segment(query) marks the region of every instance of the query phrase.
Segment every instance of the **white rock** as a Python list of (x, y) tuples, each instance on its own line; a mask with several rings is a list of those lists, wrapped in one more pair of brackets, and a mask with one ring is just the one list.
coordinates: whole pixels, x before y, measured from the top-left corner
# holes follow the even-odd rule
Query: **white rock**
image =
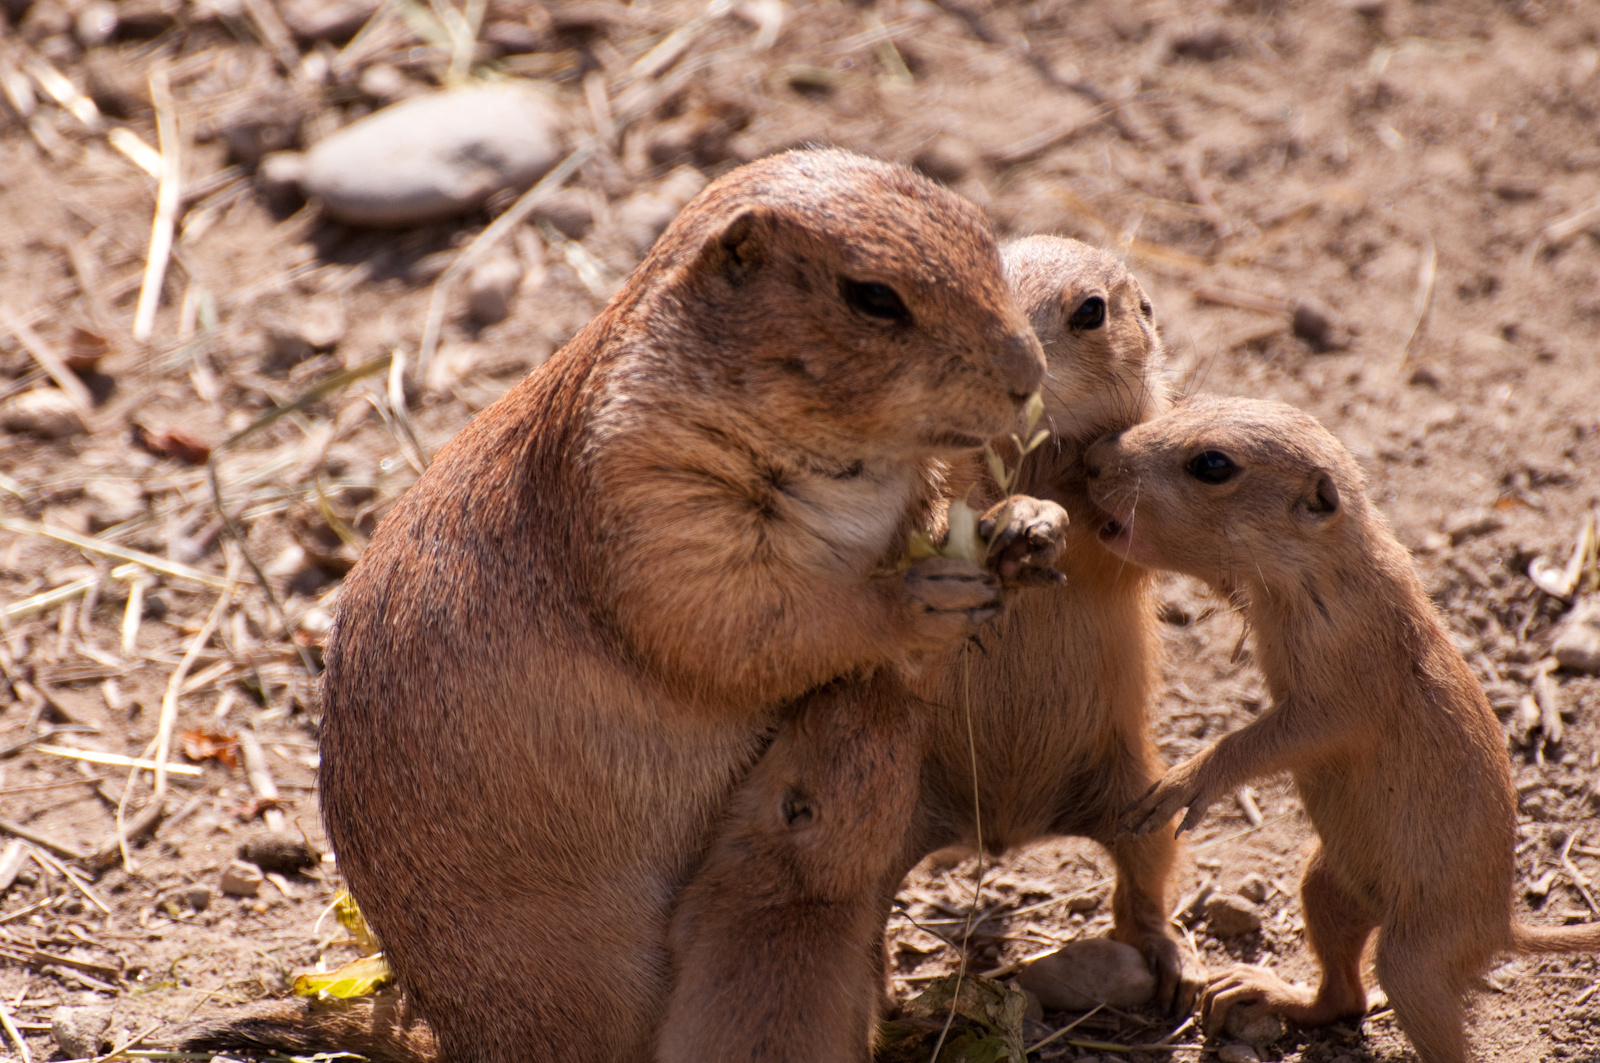
[(423, 95), (389, 106), (325, 138), (307, 152), (300, 187), (307, 196), (319, 199), (330, 217), (357, 225), (400, 226), (452, 217), (479, 206), (496, 190), (526, 188), (557, 163), (564, 152), (565, 115), (555, 102), (527, 83), (505, 83)]
[(84, 432), (86, 427), (77, 408), (66, 394), (55, 388), (39, 388), (16, 396), (0, 407), (0, 425), (13, 432), (34, 434), (48, 438), (65, 438)]
[(1217, 1057), (1220, 1063), (1261, 1063), (1261, 1058), (1255, 1049), (1246, 1044), (1238, 1043), (1229, 1043), (1221, 1046), (1218, 1050)]
[(246, 897), (256, 895), (264, 879), (262, 871), (255, 865), (246, 861), (234, 859), (224, 868), (219, 884), (220, 890), (226, 895)]
[(1207, 928), (1214, 937), (1231, 938), (1260, 930), (1261, 920), (1257, 906), (1242, 896), (1218, 893), (1208, 898), (1204, 907)]
[(111, 1025), (112, 1009), (108, 1006), (60, 1006), (51, 1015), (51, 1033), (58, 1046), (68, 1058), (79, 1059), (94, 1057), (101, 1053), (105, 1034)]
[(1590, 674), (1600, 673), (1600, 595), (1590, 595), (1580, 600), (1560, 623), (1551, 647), (1553, 654), (1562, 667), (1575, 671)]
[(1085, 1010), (1101, 1003), (1116, 1007), (1138, 1006), (1149, 1001), (1155, 995), (1156, 981), (1138, 950), (1126, 944), (1103, 938), (1077, 940), (1023, 968), (1016, 979), (1021, 988), (1037, 995), (1044, 1007), (1055, 1010)]

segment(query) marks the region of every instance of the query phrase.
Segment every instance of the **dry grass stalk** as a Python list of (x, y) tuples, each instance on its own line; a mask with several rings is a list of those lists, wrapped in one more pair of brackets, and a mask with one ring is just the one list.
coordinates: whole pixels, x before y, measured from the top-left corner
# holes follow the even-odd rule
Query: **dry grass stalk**
[(300, 56), (294, 44), (292, 35), (273, 5), (269, 0), (244, 0), (244, 5), (261, 39), (270, 49), (286, 74), (293, 74), (299, 65)]
[(199, 653), (209, 641), (232, 597), (236, 584), (238, 557), (237, 552), (230, 552), (227, 560), (225, 586), (198, 633), (190, 640), (183, 657), (171, 676), (163, 695), (156, 737), (151, 744), (154, 750), (152, 797), (134, 825), (125, 820), (125, 812), (137, 774), (137, 766), (129, 775), (116, 814), (116, 845), (127, 871), (132, 874), (138, 869), (127, 844), (141, 831), (153, 826), (163, 813), (169, 772), (200, 772), (185, 765), (168, 765), (171, 741), (176, 722), (178, 701), (188, 673)]
[(18, 317), (7, 307), (0, 305), (0, 324), (10, 331), (73, 403), (81, 415), (86, 419), (93, 414), (94, 404), (93, 397), (86, 385), (68, 367), (63, 356), (33, 330), (26, 321)]
[(53, 853), (69, 860), (84, 861), (88, 855), (73, 847), (57, 841), (27, 827), (4, 819), (0, 819), (0, 833), (8, 834), (21, 839), (40, 849)]
[(30, 55), (27, 61), (28, 72), (39, 86), (59, 105), (70, 113), (91, 132), (98, 133), (104, 129), (104, 121), (96, 105), (79, 91), (70, 80), (47, 61), (38, 56)]
[(164, 161), (161, 153), (148, 145), (136, 133), (124, 127), (115, 127), (107, 132), (107, 140), (111, 145), (152, 178), (160, 180), (164, 171)]
[(1105, 1004), (1101, 1003), (1068, 1024), (1030, 1046), (1026, 1050), (1026, 1054), (1031, 1055), (1046, 1046), (1062, 1038), (1078, 1026), (1105, 1008)]
[(1413, 323), (1400, 349), (1399, 364), (1403, 368), (1408, 364), (1412, 345), (1425, 324), (1431, 305), (1436, 277), (1437, 257), (1435, 243), (1430, 234), (1426, 239), (1426, 246), (1419, 258), (1417, 293)]
[(263, 749), (256, 735), (251, 730), (241, 730), (238, 741), (252, 791), (259, 800), (268, 806), (263, 813), (263, 818), (270, 831), (278, 832), (284, 830), (286, 824), (284, 814), (275, 804), (280, 797)]
[[(81, 873), (65, 864), (48, 853), (36, 850), (33, 855), (36, 860), (59, 873), (92, 904), (108, 916), (112, 914), (110, 907), (83, 877)], [(78, 861), (83, 863), (84, 857), (80, 857)]]
[[(137, 770), (155, 770), (158, 766), (156, 761), (150, 759), (130, 757), (120, 754), (94, 750), (87, 750), (55, 745), (40, 745), (36, 747), (40, 752), (84, 762), (131, 768)], [(200, 768), (186, 765), (170, 765), (167, 770), (173, 773), (196, 776), (203, 774)]]
[(13, 603), (0, 611), (0, 622), (10, 622), (45, 611), (55, 606), (65, 604), (87, 593), (89, 589), (100, 582), (99, 575), (83, 578)]
[(25, 1039), (16, 1024), (14, 1016), (9, 1007), (0, 1000), (0, 1024), (16, 1046), (18, 1050), (22, 1063), (31, 1063), (31, 1054)]
[(732, 8), (731, 0), (711, 0), (701, 14), (697, 15), (670, 33), (635, 62), (628, 72), (630, 77), (636, 79), (649, 79), (658, 76), (677, 62), (706, 28), (715, 21), (727, 15)]
[(148, 253), (132, 333), (135, 341), (148, 342), (153, 332), (155, 316), (171, 253), (174, 234), (182, 199), (181, 144), (167, 70), (164, 65), (156, 65), (149, 78), (152, 103), (156, 112), (162, 160), (162, 167)]
[[(20, 535), (34, 535), (55, 539), (89, 552), (136, 564), (165, 575), (197, 582), (220, 589), (225, 586), (225, 581), (187, 565), (166, 560), (138, 550), (66, 530), (22, 520), (0, 517), (0, 531), (7, 531)], [(114, 576), (124, 571), (121, 567), (113, 572)]]
[(424, 380), (439, 342), (448, 294), (457, 279), (478, 263), (484, 255), (508, 235), (554, 192), (567, 182), (594, 153), (594, 146), (586, 146), (573, 151), (476, 237), (438, 278), (431, 292), (416, 372), (418, 379)]
[(1558, 245), (1600, 222), (1600, 197), (1584, 206), (1552, 220), (1541, 231), (1542, 242), (1547, 245)]
[(1203, 301), (1245, 310), (1269, 314), (1286, 314), (1291, 311), (1290, 301), (1255, 293), (1211, 285), (1197, 285), (1192, 290), (1196, 298)]

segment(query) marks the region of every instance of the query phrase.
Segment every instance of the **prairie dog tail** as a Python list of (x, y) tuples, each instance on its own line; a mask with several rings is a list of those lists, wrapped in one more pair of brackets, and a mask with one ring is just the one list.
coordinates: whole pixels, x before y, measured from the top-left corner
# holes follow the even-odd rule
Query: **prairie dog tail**
[(181, 1049), (193, 1051), (266, 1051), (286, 1055), (303, 1055), (324, 1052), (351, 1052), (377, 1063), (439, 1063), (436, 1042), (430, 1029), (422, 1021), (406, 1021), (396, 1000), (384, 999), (329, 1006), (287, 1002), (277, 1002), (234, 1011), (213, 1020), (193, 1024), (177, 1032)]
[(1600, 921), (1563, 927), (1546, 927), (1514, 922), (1512, 928), (1514, 947), (1518, 952), (1529, 953), (1600, 952)]

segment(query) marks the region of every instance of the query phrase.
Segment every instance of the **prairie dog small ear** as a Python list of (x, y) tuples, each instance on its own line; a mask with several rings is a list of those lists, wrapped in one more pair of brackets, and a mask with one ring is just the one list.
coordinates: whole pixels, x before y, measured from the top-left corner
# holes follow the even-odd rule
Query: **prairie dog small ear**
[(1332, 477), (1326, 472), (1320, 472), (1311, 491), (1304, 501), (1306, 511), (1316, 518), (1325, 518), (1337, 512), (1340, 504), (1340, 497), (1338, 489)]
[(708, 240), (702, 251), (701, 266), (709, 271), (720, 272), (736, 286), (762, 265), (766, 259), (770, 235), (770, 220), (758, 210), (744, 210)]

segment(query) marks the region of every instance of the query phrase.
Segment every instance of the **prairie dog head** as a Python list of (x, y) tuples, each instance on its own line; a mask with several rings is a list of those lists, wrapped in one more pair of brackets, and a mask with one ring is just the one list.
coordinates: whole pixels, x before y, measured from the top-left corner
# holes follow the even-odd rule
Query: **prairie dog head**
[(1139, 283), (1116, 257), (1076, 240), (1050, 236), (1034, 236), (1007, 243), (1002, 249), (1008, 279), (1045, 352), (1047, 367), (1044, 395), (1048, 423), (1059, 437), (1087, 444), (1102, 435), (1145, 420), (1167, 408), (1167, 393), (1158, 375), (1164, 353), (1150, 302)]
[(712, 183), (681, 213), (637, 272), (640, 340), (654, 349), (675, 352), (672, 376), (772, 436), (823, 452), (937, 456), (967, 450), (1012, 427), (1022, 406), (1043, 380), (1044, 360), (1037, 341), (1006, 284), (998, 248), (983, 214), (969, 202), (904, 168), (839, 150), (793, 151), (748, 164)]
[(1327, 570), (1331, 558), (1369, 521), (1364, 476), (1346, 448), (1311, 415), (1281, 403), (1237, 398), (1194, 398), (1157, 418), (1096, 442), (1085, 456), (1090, 496), (1109, 518), (1098, 533), (1103, 545), (1137, 564), (1188, 573), (1227, 593), (1241, 586), (1257, 586), (1276, 593), (1303, 583), (1308, 570)]

